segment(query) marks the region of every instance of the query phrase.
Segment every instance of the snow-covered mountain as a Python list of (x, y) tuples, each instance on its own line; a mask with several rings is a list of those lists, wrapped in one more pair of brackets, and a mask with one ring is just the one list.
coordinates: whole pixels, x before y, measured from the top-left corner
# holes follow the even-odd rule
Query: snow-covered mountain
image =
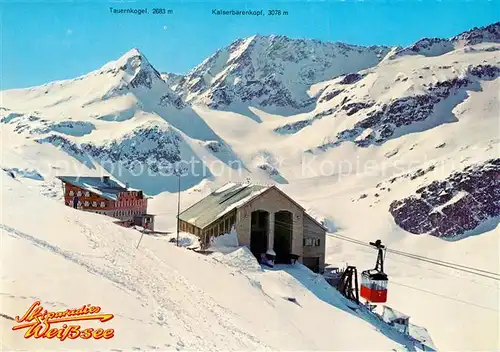
[(256, 35), (248, 38), (237, 40), (225, 48), (219, 50), (179, 80), (178, 77), (174, 77), (172, 87), (188, 101), (202, 102), (212, 108), (225, 108), (238, 103), (268, 107), (277, 107), (299, 109), (313, 103), (314, 99), (307, 94), (307, 90), (311, 85), (345, 73), (358, 71), (375, 65), (389, 52), (389, 48), (382, 46), (365, 47), (336, 43), (326, 43), (315, 40), (299, 40), (277, 35), (265, 36)]
[(409, 46), (395, 51), (388, 56), (389, 59), (394, 59), (401, 56), (410, 55), (438, 56), (454, 50), (482, 43), (500, 43), (500, 21), (487, 26), (481, 27), (477, 27), (459, 34), (449, 39), (441, 38), (424, 38)]
[(166, 82), (171, 89), (175, 91), (180, 81), (184, 79), (185, 75), (178, 74), (172, 73), (161, 73), (161, 75), (162, 79)]
[(416, 195), (391, 203), (390, 210), (397, 224), (407, 231), (417, 234), (426, 233), (437, 237), (454, 239), (470, 231), (483, 232), (488, 229), (481, 229), (480, 226), (494, 226), (493, 218), (500, 216), (500, 157), (475, 165), (471, 165), (462, 170), (458, 170), (442, 181), (434, 181), (428, 185), (416, 190)]
[[(308, 117), (281, 125), (274, 130), (280, 134), (295, 134), (319, 122), (337, 120), (335, 127), (321, 130), (319, 138), (326, 138), (328, 142), (316, 146), (320, 151), (335, 147), (346, 142), (351, 142), (360, 147), (383, 144), (387, 141), (410, 133), (419, 132), (438, 126), (444, 123), (456, 122), (453, 109), (463, 103), (468, 97), (471, 91), (477, 91), (492, 81), (491, 89), (496, 86), (495, 80), (500, 76), (500, 64), (494, 51), (489, 50), (491, 43), (485, 46), (476, 46), (473, 52), (463, 49), (455, 51), (452, 55), (441, 56), (437, 58), (418, 57), (392, 62), (385, 62), (374, 68), (361, 71), (356, 74), (351, 74), (319, 84), (321, 91), (316, 108), (311, 113), (300, 115)], [(484, 55), (476, 55), (480, 51)]]
[[(499, 134), (500, 44), (498, 38), (498, 22), (427, 46), (433, 40), (424, 39), (411, 46), (419, 50), (379, 47), (367, 48), (274, 36), (257, 36), (237, 41), (216, 53), (186, 75), (160, 74), (137, 49), (93, 72), (76, 79), (50, 83), (43, 86), (2, 92), (0, 114), (3, 170), (17, 181), (56, 199), (61, 194), (54, 176), (62, 172), (88, 174), (114, 169), (116, 177), (155, 196), (151, 201), (159, 229), (175, 230), (177, 177), (160, 173), (176, 168), (180, 162), (193, 159), (198, 169), (181, 179), (183, 209), (225, 181), (251, 178), (253, 182), (276, 183), (333, 232), (370, 242), (379, 237), (391, 248), (498, 273), (498, 222), (500, 218)], [(390, 303), (429, 329), (438, 347), (447, 350), (495, 350), (498, 339), (498, 282), (446, 268), (388, 256), (387, 269), (390, 279)], [(334, 239), (328, 241), (330, 263), (348, 262), (364, 269), (373, 266), (374, 252)], [(320, 344), (325, 350), (336, 347)]]
[[(97, 164), (104, 165), (110, 172), (138, 187), (148, 186), (148, 192), (155, 194), (172, 188), (160, 176), (172, 176), (177, 161), (192, 159), (199, 164), (196, 169), (200, 176), (195, 176), (185, 184), (193, 186), (212, 174), (205, 170), (201, 158), (218, 160), (225, 164), (229, 160), (237, 160), (230, 148), (182, 98), (171, 90), (158, 72), (137, 49), (132, 49), (117, 60), (107, 63), (101, 68), (86, 75), (70, 80), (54, 82), (37, 87), (2, 92), (3, 104), (0, 121), (11, 126), (13, 130), (38, 143), (48, 143), (63, 150), (91, 169), (95, 168)], [(135, 178), (131, 175), (144, 168), (150, 174), (148, 179)]]

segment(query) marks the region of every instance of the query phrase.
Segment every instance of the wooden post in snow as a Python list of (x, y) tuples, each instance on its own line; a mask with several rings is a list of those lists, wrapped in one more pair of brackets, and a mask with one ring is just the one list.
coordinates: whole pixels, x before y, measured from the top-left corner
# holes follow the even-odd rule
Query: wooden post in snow
[(137, 250), (139, 246), (144, 234), (144, 230), (142, 231), (141, 232), (141, 236), (139, 241), (136, 247)]

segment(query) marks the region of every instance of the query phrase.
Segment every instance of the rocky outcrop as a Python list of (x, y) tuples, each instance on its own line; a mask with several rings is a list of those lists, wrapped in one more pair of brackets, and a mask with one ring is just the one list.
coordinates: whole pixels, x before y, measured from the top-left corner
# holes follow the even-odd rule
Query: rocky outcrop
[(461, 171), (455, 172), (442, 181), (435, 181), (426, 186), (419, 188), (414, 195), (391, 203), (389, 210), (397, 225), (408, 232), (415, 234), (426, 234), (446, 239), (459, 239), (492, 218), (500, 216), (500, 159), (492, 159), (482, 163), (469, 166)]
[(208, 141), (203, 143), (204, 145), (210, 152), (215, 153), (225, 152), (229, 150), (229, 148), (226, 144), (221, 141), (217, 141), (213, 140), (215, 141)]
[(297, 121), (292, 123), (288, 123), (278, 127), (274, 129), (274, 132), (281, 134), (293, 134), (298, 132), (304, 128), (312, 124), (314, 121), (319, 120), (327, 116), (333, 115), (337, 110), (336, 108), (332, 108), (327, 110), (322, 111), (316, 114), (312, 117), (307, 119)]
[(424, 38), (405, 48), (401, 49), (389, 57), (389, 59), (394, 59), (398, 57), (409, 55), (414, 55), (437, 56), (442, 55), (451, 51), (454, 50), (455, 46), (453, 42), (447, 39), (439, 38)]
[(41, 135), (56, 132), (67, 135), (75, 136), (77, 137), (89, 134), (96, 128), (91, 122), (85, 121), (75, 121), (71, 120), (59, 121), (50, 121), (34, 113), (30, 114), (10, 113), (0, 119), (0, 123), (11, 124), (15, 125), (14, 132), (21, 134), (36, 135)]
[(161, 73), (161, 78), (166, 82), (170, 89), (175, 90), (178, 84), (183, 80), (185, 76), (180, 74), (170, 73)]
[(407, 47), (397, 51), (388, 58), (393, 59), (403, 56), (410, 55), (439, 56), (461, 47), (465, 47), (482, 43), (500, 43), (500, 22), (497, 22), (484, 27), (476, 27), (470, 30), (457, 35), (449, 39), (437, 38), (424, 38)]
[(350, 73), (346, 75), (337, 83), (339, 84), (348, 85), (353, 84), (361, 80), (364, 76), (364, 75), (357, 73)]
[(311, 125), (314, 122), (315, 118), (310, 118), (312, 119), (308, 119), (297, 121), (293, 123), (288, 123), (284, 125), (278, 127), (274, 129), (274, 132), (281, 134), (293, 134), (298, 132), (304, 128)]
[(354, 102), (352, 103), (345, 104), (342, 106), (342, 110), (346, 111), (346, 116), (350, 116), (354, 114), (363, 109), (371, 108), (374, 104), (374, 102)]
[(50, 143), (88, 165), (90, 162), (90, 157), (104, 163), (111, 163), (132, 171), (139, 165), (143, 165), (153, 172), (165, 171), (165, 169), (169, 169), (173, 164), (181, 160), (180, 151), (181, 136), (173, 130), (154, 126), (142, 126), (137, 128), (118, 139), (98, 144), (93, 142), (80, 144), (73, 142), (62, 136), (54, 134), (44, 138), (37, 139), (37, 143)]

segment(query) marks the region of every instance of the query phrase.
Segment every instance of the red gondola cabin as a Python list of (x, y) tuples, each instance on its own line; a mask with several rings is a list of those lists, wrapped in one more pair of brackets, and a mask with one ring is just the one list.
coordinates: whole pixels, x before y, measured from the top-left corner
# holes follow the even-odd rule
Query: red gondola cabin
[(385, 303), (387, 300), (387, 288), (388, 278), (386, 274), (377, 271), (372, 269), (372, 270), (363, 271), (361, 276), (361, 280), (360, 295), (368, 301), (375, 303)]

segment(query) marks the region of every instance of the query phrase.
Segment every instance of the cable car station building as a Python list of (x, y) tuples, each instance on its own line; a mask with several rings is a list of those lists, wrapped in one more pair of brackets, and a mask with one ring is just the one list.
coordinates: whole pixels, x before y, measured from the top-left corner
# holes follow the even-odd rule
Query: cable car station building
[(179, 226), (181, 231), (191, 233), (198, 236), (204, 248), (208, 247), (210, 238), (230, 232), (234, 224), (238, 237), (239, 245), (248, 246), (252, 252), (258, 259), (265, 253), (275, 253), (275, 263), (290, 263), (293, 257), (315, 272), (322, 272), (325, 264), (325, 244), (326, 228), (305, 212), (304, 208), (275, 186), (228, 183), (185, 210), (179, 216)]

